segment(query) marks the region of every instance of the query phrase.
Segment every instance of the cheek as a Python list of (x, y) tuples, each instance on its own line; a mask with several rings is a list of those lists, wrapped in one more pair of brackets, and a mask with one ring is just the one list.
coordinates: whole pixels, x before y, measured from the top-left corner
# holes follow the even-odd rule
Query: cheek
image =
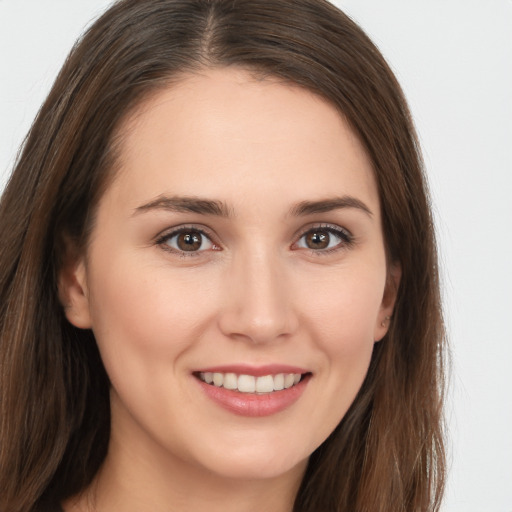
[(197, 331), (201, 328), (198, 322), (201, 310), (206, 316), (205, 305), (196, 300), (188, 300), (198, 294), (165, 268), (145, 264), (135, 258), (126, 257), (95, 266), (95, 273), (91, 279), (91, 295), (90, 299), (93, 328), (103, 360), (111, 379), (115, 382), (117, 374), (122, 375), (138, 376), (143, 379), (167, 365), (174, 360), (199, 338)]
[(315, 329), (315, 340), (324, 347), (325, 352), (337, 357), (346, 357), (357, 353), (362, 346), (368, 346), (373, 347), (375, 326), (379, 315), (385, 283), (385, 272), (378, 272), (379, 267), (370, 266), (359, 271), (350, 270), (331, 273), (324, 281), (311, 288), (314, 292), (304, 293), (303, 298), (308, 304), (306, 310), (309, 324)]
[(310, 420), (314, 427), (312, 431), (312, 444), (322, 442), (328, 437), (340, 422), (353, 402), (362, 385), (367, 373), (374, 347), (374, 330), (379, 312), (384, 285), (385, 275), (372, 267), (356, 272), (352, 266), (333, 273), (324, 280), (318, 279), (315, 287), (309, 286), (309, 293), (303, 292), (299, 298), (305, 306), (302, 324), (309, 334), (308, 338), (314, 344), (316, 378), (314, 391), (315, 417)]
[(384, 265), (361, 266), (356, 272), (356, 266), (340, 270), (336, 279), (325, 280), (323, 293), (309, 294), (309, 314), (307, 320), (318, 354), (321, 354), (321, 370), (319, 373), (324, 391), (321, 401), (334, 426), (339, 422), (350, 406), (365, 379), (373, 352), (375, 327), (380, 310), (385, 281)]

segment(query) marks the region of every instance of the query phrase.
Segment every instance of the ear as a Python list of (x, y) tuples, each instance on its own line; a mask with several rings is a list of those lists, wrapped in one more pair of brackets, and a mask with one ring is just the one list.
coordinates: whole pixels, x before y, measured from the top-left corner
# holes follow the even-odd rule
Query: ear
[(74, 243), (67, 239), (64, 244), (64, 255), (61, 267), (58, 276), (58, 295), (66, 317), (69, 322), (76, 327), (84, 329), (88, 329), (92, 327), (89, 304), (89, 298), (87, 284), (87, 275), (85, 259), (84, 255), (79, 255)]
[(381, 340), (388, 332), (392, 317), (402, 274), (401, 265), (397, 262), (389, 266), (387, 274), (386, 283), (382, 301), (376, 322), (374, 334), (374, 341), (377, 342)]

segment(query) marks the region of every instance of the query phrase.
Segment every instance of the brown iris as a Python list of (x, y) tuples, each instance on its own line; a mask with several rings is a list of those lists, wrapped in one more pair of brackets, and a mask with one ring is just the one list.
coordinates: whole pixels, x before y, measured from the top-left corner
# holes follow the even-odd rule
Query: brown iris
[(313, 231), (305, 234), (305, 243), (308, 248), (313, 249), (324, 249), (328, 247), (330, 242), (330, 234), (326, 231)]
[(186, 231), (178, 234), (176, 238), (176, 243), (178, 248), (183, 251), (196, 251), (200, 249), (202, 244), (202, 235), (195, 231)]

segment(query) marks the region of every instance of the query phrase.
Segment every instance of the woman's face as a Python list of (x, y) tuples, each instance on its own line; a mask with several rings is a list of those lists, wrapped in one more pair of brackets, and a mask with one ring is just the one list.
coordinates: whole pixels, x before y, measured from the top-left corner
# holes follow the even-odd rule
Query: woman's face
[(135, 457), (151, 458), (155, 464), (186, 464), (229, 478), (270, 478), (302, 467), (310, 454), (326, 439), (346, 413), (365, 377), (375, 342), (385, 335), (394, 295), (387, 287), (387, 270), (378, 195), (369, 159), (345, 121), (331, 105), (308, 91), (270, 79), (257, 79), (244, 71), (223, 69), (190, 76), (147, 100), (124, 124), (119, 173), (100, 201), (88, 252), (62, 281), (69, 304), (68, 318), (76, 326), (93, 329), (112, 387), (112, 439)]

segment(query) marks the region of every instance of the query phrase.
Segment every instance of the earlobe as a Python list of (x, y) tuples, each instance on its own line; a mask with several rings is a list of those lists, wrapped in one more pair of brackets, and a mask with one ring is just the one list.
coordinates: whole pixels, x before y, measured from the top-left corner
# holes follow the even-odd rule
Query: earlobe
[(60, 270), (58, 280), (58, 289), (59, 299), (63, 307), (66, 318), (70, 323), (76, 327), (84, 329), (88, 329), (92, 327), (91, 323), (88, 292), (86, 267), (83, 257), (78, 260), (73, 262), (66, 262)]
[(385, 288), (381, 305), (375, 326), (374, 341), (377, 342), (381, 340), (387, 333), (391, 324), (399, 287), (402, 273), (401, 266), (398, 262), (391, 265), (388, 270)]

